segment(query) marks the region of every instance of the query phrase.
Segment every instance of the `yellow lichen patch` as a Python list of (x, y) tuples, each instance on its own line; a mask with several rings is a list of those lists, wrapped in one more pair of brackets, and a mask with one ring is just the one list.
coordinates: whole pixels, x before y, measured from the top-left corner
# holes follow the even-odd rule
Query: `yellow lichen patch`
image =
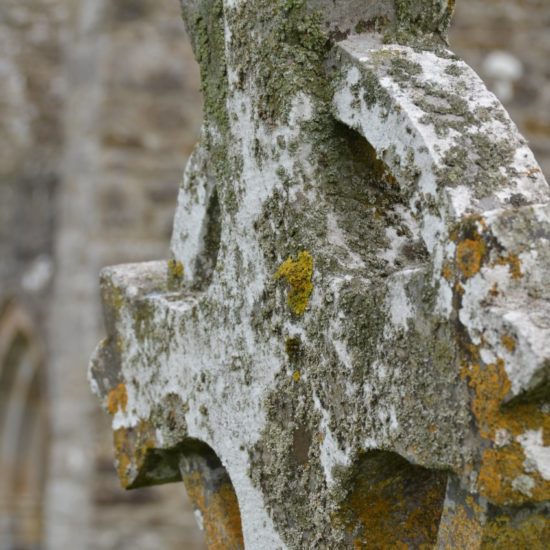
[(292, 311), (297, 315), (303, 315), (308, 305), (313, 288), (312, 277), (313, 279), (313, 257), (306, 251), (301, 251), (296, 260), (290, 257), (283, 262), (275, 274), (275, 279), (285, 279), (289, 285), (288, 298), (288, 303)]
[(502, 343), (509, 352), (512, 353), (515, 351), (516, 347), (516, 343), (515, 339), (511, 336), (507, 334), (506, 334), (501, 337), (501, 339)]
[(458, 243), (456, 253), (456, 265), (465, 278), (470, 278), (479, 272), (486, 249), (485, 244), (480, 236), (477, 234), (475, 239), (466, 239)]
[[(509, 409), (504, 409), (500, 406), (510, 390), (511, 385), (504, 368), (504, 361), (500, 358), (497, 363), (485, 366), (473, 365), (468, 369), (469, 384), (474, 391), (471, 407), (477, 422), (480, 435), (491, 442), (491, 446), (482, 453), (478, 481), (480, 493), (495, 504), (520, 504), (525, 502), (540, 501), (550, 498), (550, 482), (546, 480), (536, 471), (525, 471), (526, 457), (522, 447), (517, 438), (529, 430), (542, 430), (546, 438), (550, 432), (550, 415), (543, 413), (536, 403), (520, 403)], [(498, 434), (510, 434), (506, 441), (497, 441)], [(527, 479), (527, 484), (520, 482)]]
[(128, 399), (127, 392), (125, 384), (121, 383), (109, 392), (107, 399), (107, 404), (106, 406), (109, 413), (113, 415), (117, 413), (119, 410), (126, 411), (127, 403)]
[(516, 280), (520, 279), (523, 275), (521, 268), (521, 262), (518, 256), (510, 253), (506, 256), (502, 258), (499, 258), (496, 262), (497, 265), (508, 265), (510, 274), (512, 278)]
[(482, 550), (526, 549), (533, 550), (547, 550), (550, 539), (550, 518), (541, 514), (537, 514), (521, 519), (516, 519), (512, 520), (506, 516), (499, 516), (490, 521), (485, 527), (483, 541), (481, 547)]
[(202, 517), (207, 546), (211, 550), (240, 550), (244, 548), (240, 512), (237, 497), (231, 483), (226, 481), (215, 487), (211, 487), (200, 471), (196, 471), (183, 476), (185, 487), (195, 509), (199, 511)]
[(299, 382), (301, 377), (300, 371), (294, 371), (292, 377), (294, 381), (295, 382)]
[(184, 276), (184, 266), (182, 262), (174, 259), (168, 260), (168, 274), (170, 279), (175, 280), (182, 280)]
[(117, 475), (118, 475), (122, 488), (127, 488), (129, 484), (129, 480), (131, 463), (130, 457), (124, 452), (117, 455), (116, 462)]
[(122, 487), (127, 488), (131, 486), (144, 462), (147, 454), (155, 445), (154, 435), (154, 431), (151, 425), (147, 422), (141, 421), (136, 428), (121, 428), (114, 431), (114, 443), (117, 466), (117, 471)]

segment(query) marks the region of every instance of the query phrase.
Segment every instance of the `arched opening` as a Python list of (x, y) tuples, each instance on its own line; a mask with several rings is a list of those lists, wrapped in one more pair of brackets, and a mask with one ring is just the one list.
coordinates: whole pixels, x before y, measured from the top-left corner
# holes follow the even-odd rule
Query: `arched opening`
[(42, 540), (43, 526), (43, 500), (45, 477), (47, 465), (48, 422), (43, 357), (29, 318), (16, 305), (9, 305), (0, 319), (0, 466), (2, 473), (0, 477), (0, 543), (6, 543), (8, 548), (24, 550), (39, 548)]
[(445, 497), (447, 478), (446, 472), (427, 469), (410, 463), (396, 453), (384, 451), (370, 451), (361, 455), (355, 463), (347, 483), (351, 489), (341, 506), (339, 515), (349, 536), (351, 547), (358, 549), (431, 548), (435, 547)]
[(183, 481), (194, 508), (199, 527), (204, 531), (207, 547), (211, 549), (238, 550), (244, 549), (244, 544), (240, 512), (238, 500), (232, 483), (229, 474), (212, 448), (199, 440), (190, 440), (185, 444), (180, 460), (180, 469)]

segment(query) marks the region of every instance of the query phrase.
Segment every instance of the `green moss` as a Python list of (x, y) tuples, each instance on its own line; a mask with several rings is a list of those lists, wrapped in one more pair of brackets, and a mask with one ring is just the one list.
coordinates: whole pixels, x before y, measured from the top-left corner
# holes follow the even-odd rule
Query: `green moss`
[[(308, 13), (305, 0), (259, 0), (253, 3), (246, 3), (227, 14), (232, 30), (232, 57), (230, 61), (237, 71), (240, 85), (243, 89), (252, 83), (259, 92), (255, 98), (255, 109), (260, 119), (271, 123), (285, 120), (288, 114), (292, 99), (301, 91), (325, 101), (329, 99), (329, 92), (326, 85), (323, 62), (330, 47), (328, 35), (321, 30), (321, 17), (316, 13)], [(258, 41), (251, 41), (250, 37), (259, 34), (263, 38)]]
[(225, 53), (224, 13), (222, 0), (206, 0), (193, 9), (188, 7), (184, 7), (183, 14), (190, 32), (195, 56), (199, 64), (201, 73), (201, 89), (204, 101), (204, 113), (207, 124), (215, 123), (219, 131), (227, 130), (229, 121), (226, 105), (228, 89)]
[(459, 65), (460, 64), (454, 63), (452, 64), (451, 64), (445, 69), (445, 73), (451, 76), (457, 77), (457, 78), (463, 75), (464, 73), (464, 68)]
[(396, 56), (393, 56), (390, 61), (390, 67), (389, 74), (397, 80), (402, 81), (417, 75), (421, 75), (423, 72), (422, 66), (418, 63), (410, 60), (406, 55), (400, 55)]
[(395, 0), (395, 12), (396, 18), (394, 24), (385, 34), (385, 42), (390, 43), (396, 43), (431, 49), (441, 47), (447, 43), (447, 32), (454, 9), (455, 0)]
[(506, 140), (495, 140), (483, 132), (464, 133), (455, 140), (455, 144), (444, 154), (442, 166), (436, 170), (438, 185), (442, 187), (449, 186), (463, 185), (470, 188), (478, 200), (491, 195), (499, 188), (507, 185), (510, 176), (514, 175), (512, 166), (515, 152), (515, 147)]
[(294, 337), (290, 337), (286, 338), (285, 343), (285, 350), (289, 360), (290, 364), (295, 364), (298, 359), (300, 355), (301, 349), (301, 340), (299, 336)]

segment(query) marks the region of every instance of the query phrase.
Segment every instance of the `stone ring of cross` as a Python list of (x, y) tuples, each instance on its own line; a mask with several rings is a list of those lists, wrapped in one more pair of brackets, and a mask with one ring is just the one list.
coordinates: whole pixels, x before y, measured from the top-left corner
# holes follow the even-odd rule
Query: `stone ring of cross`
[(544, 548), (549, 539), (550, 453), (550, 191), (530, 149), (497, 99), (445, 42), (455, 0), (183, 0), (183, 15), (201, 70), (205, 118), (199, 142), (187, 166), (178, 199), (169, 260), (106, 268), (100, 277), (108, 337), (97, 348), (89, 369), (93, 389), (113, 418), (117, 470), (123, 486), (129, 489), (184, 480), (210, 549), (413, 549)]

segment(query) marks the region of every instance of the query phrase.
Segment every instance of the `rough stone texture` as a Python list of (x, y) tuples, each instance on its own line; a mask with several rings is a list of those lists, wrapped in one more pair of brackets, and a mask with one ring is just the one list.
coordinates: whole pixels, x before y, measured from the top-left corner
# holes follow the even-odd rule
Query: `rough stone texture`
[[(60, 237), (73, 231), (68, 222), (54, 232), (58, 196), (66, 191), (59, 183), (61, 169), (65, 84), (63, 74), (69, 72), (62, 60), (60, 43), (68, 39), (67, 3), (62, 0), (2, 0), (0, 7), (1, 60), (0, 111), (0, 301), (2, 327), (12, 327), (11, 307), (3, 307), (6, 301), (15, 301), (33, 327), (34, 344), (40, 344), (46, 360), (51, 283), (55, 275), (52, 247), (60, 251), (71, 240)], [(166, 231), (173, 218), (173, 201), (184, 160), (193, 138), (186, 136), (189, 118), (176, 114), (179, 110), (199, 119), (200, 105), (189, 87), (188, 54), (172, 43), (156, 62), (169, 66), (181, 76), (171, 80), (177, 100), (168, 102), (161, 120), (178, 120), (178, 127), (162, 147), (173, 147), (173, 155), (162, 156), (164, 167), (171, 165), (161, 186), (158, 179), (159, 165), (144, 171), (139, 149), (124, 148), (114, 139), (107, 139), (103, 150), (115, 150), (119, 174), (126, 174), (122, 206), (119, 198), (120, 181), (116, 193), (110, 193), (111, 175), (103, 178), (102, 197), (94, 196), (93, 203), (100, 205), (95, 220), (109, 236), (108, 240), (96, 228), (103, 256), (80, 268), (94, 273), (101, 264), (165, 256)], [(451, 45), (480, 74), (492, 90), (496, 82), (485, 71), (486, 57), (496, 49), (510, 52), (523, 64), (523, 76), (513, 84), (514, 97), (503, 102), (529, 143), (548, 179), (550, 172), (550, 146), (546, 130), (550, 100), (548, 89), (549, 24), (550, 8), (546, 0), (461, 0), (452, 24)], [(93, 436), (93, 474), (79, 481), (88, 484), (89, 516), (94, 533), (90, 548), (193, 548), (192, 517), (180, 503), (181, 484), (157, 487), (124, 493), (113, 475), (111, 430), (101, 415), (80, 416), (80, 428)], [(158, 53), (158, 25), (164, 23), (175, 32), (163, 31), (161, 38), (185, 40), (179, 33), (182, 25), (176, 0), (148, 2), (147, 6), (138, 0), (115, 1), (126, 14), (116, 26), (104, 21), (120, 37), (132, 27), (132, 40), (140, 46), (119, 48), (105, 69), (104, 95), (111, 98), (108, 71), (118, 72), (149, 57), (148, 46)], [(148, 94), (157, 103), (166, 100), (159, 80), (144, 94), (139, 94), (145, 82), (138, 77), (128, 82), (127, 102), (113, 101), (106, 123), (126, 107), (124, 140), (129, 144), (151, 134), (146, 124), (153, 124), (162, 139), (164, 130), (159, 118), (148, 116), (148, 104), (135, 99)], [(64, 315), (66, 341), (82, 337), (73, 318), (90, 309), (92, 302), (81, 300), (70, 315)], [(79, 521), (69, 525), (60, 515), (49, 514), (49, 522), (63, 522), (72, 546), (83, 545)], [(66, 364), (67, 369), (82, 372), (88, 351), (83, 344)], [(151, 220), (160, 233), (152, 244), (148, 227)], [(67, 303), (79, 296), (56, 294)], [(82, 376), (74, 376), (81, 389), (87, 384)], [(91, 208), (85, 204), (82, 218), (91, 215)], [(1, 469), (0, 483), (6, 480), (6, 469)], [(71, 399), (71, 395), (57, 395), (56, 400)], [(108, 40), (104, 48), (114, 47), (116, 41)], [(289, 341), (289, 350), (297, 349), (294, 341)], [(72, 222), (78, 225), (81, 218), (73, 215)], [(133, 54), (138, 61), (125, 64)], [(175, 85), (179, 81), (183, 87), (178, 91)]]
[[(124, 486), (133, 488), (185, 479), (211, 547), (244, 547), (233, 526), (240, 519), (246, 548), (493, 548), (542, 546), (548, 532), (549, 463), (548, 422), (550, 209), (548, 186), (531, 152), (504, 109), (472, 70), (445, 47), (445, 36), (454, 2), (369, 2), (363, 12), (351, 3), (339, 11), (325, 2), (211, 0), (207, 2), (183, 1), (183, 12), (202, 73), (205, 118), (200, 141), (189, 162), (179, 197), (169, 261), (124, 265), (102, 271), (102, 289), (108, 338), (99, 345), (91, 365), (91, 385), (113, 417), (118, 474)], [(235, 495), (220, 477), (230, 476)]]

